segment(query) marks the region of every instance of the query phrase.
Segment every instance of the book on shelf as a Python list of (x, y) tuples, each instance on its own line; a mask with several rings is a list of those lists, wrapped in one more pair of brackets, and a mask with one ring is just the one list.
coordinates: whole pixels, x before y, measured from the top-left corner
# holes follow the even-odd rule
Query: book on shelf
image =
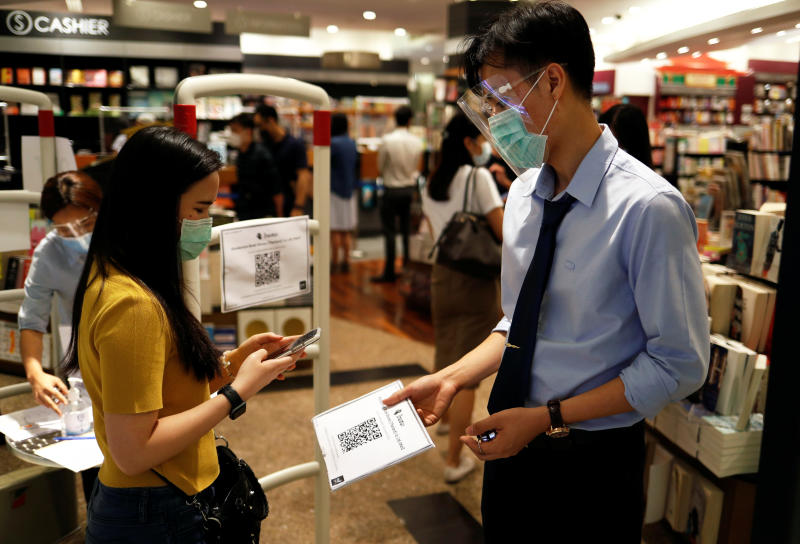
[(730, 331), (731, 319), (739, 286), (737, 281), (728, 275), (704, 274), (704, 278), (706, 290), (709, 313), (711, 320), (711, 332), (717, 334), (728, 335)]
[(711, 355), (707, 379), (701, 390), (701, 398), (704, 406), (710, 411), (723, 415), (730, 415), (739, 414), (743, 406), (751, 373), (756, 361), (757, 354), (740, 343), (726, 338), (720, 335), (714, 334), (711, 338)]
[(48, 71), (49, 80), (49, 84), (53, 86), (59, 86), (63, 84), (63, 73), (61, 68), (50, 68)]
[(32, 84), (35, 85), (42, 86), (46, 85), (46, 72), (44, 68), (40, 67), (34, 67), (31, 72)]
[(692, 544), (716, 544), (718, 535), (723, 506), (724, 494), (718, 487), (698, 474), (695, 474), (691, 495), (689, 501), (689, 512), (685, 533)]
[(32, 79), (31, 72), (31, 68), (16, 68), (16, 85), (31, 85)]
[(780, 243), (782, 239), (783, 217), (777, 214), (753, 210), (736, 210), (733, 233), (733, 249), (729, 257), (727, 265), (741, 273), (776, 281), (780, 257)]
[(108, 72), (108, 86), (114, 88), (120, 88), (124, 86), (124, 72), (120, 70), (112, 70)]
[(108, 80), (108, 72), (104, 69), (92, 69), (90, 70), (84, 70), (84, 76), (85, 86), (103, 88), (107, 86)]
[(764, 355), (759, 355), (756, 360), (755, 364), (746, 379), (748, 386), (740, 411), (736, 425), (736, 430), (743, 431), (748, 428), (748, 425), (752, 425), (752, 412), (758, 400), (759, 396), (766, 395), (765, 391), (768, 371), (768, 358)]
[(690, 505), (689, 504), (693, 487), (695, 472), (685, 463), (675, 458), (672, 464), (670, 479), (670, 484), (665, 511), (665, 517), (672, 529), (678, 532), (683, 532), (687, 525)]
[(756, 152), (748, 152), (748, 168), (750, 178), (756, 180), (779, 181), (787, 181), (789, 176), (791, 156), (787, 154)]
[(135, 65), (129, 67), (129, 81), (131, 86), (135, 88), (146, 88), (150, 86), (149, 69), (147, 65)]
[(0, 68), (0, 84), (9, 85), (14, 84), (13, 68), (8, 67)]
[(669, 492), (671, 471), (674, 456), (656, 442), (653, 451), (653, 458), (646, 470), (646, 487), (645, 514), (644, 523), (648, 524), (657, 522), (664, 518), (667, 498)]
[(756, 233), (756, 238), (753, 249), (753, 256), (750, 274), (754, 276), (768, 280), (777, 283), (782, 249), (784, 218), (778, 215), (770, 214), (770, 216), (765, 222), (762, 230)]
[(69, 86), (83, 86), (85, 83), (85, 75), (83, 70), (77, 69), (71, 69), (67, 72), (66, 85)]
[(170, 89), (175, 87), (178, 82), (178, 69), (173, 67), (165, 67), (159, 66), (154, 69), (155, 86), (164, 89)]
[(770, 326), (775, 306), (776, 292), (774, 288), (737, 276), (736, 278), (739, 283), (739, 289), (734, 306), (734, 311), (731, 326), (730, 337), (741, 342), (750, 349), (760, 352), (764, 352), (768, 339)]

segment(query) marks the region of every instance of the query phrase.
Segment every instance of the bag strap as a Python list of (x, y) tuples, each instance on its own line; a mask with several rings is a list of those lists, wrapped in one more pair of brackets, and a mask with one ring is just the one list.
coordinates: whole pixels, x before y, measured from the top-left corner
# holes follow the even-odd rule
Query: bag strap
[(472, 166), (468, 175), (466, 183), (463, 202), (462, 207), (462, 212), (467, 212), (467, 206), (469, 198), (470, 189), (471, 181), (473, 186), (474, 184), (476, 169)]

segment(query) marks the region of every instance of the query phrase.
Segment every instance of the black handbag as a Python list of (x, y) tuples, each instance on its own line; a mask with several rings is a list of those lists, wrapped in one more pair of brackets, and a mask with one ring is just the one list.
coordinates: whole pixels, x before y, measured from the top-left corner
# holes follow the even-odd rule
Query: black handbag
[(187, 499), (187, 503), (196, 507), (202, 515), (206, 544), (258, 544), (260, 534), (261, 522), (268, 516), (269, 506), (266, 496), (252, 470), (246, 462), (238, 457), (229, 449), (227, 439), (220, 437), (226, 443), (216, 447), (220, 470), (219, 475), (209, 487), (196, 495), (188, 496), (158, 472), (152, 471), (161, 479)]
[(471, 185), (474, 193), (475, 177), (475, 168), (473, 168), (467, 181), (462, 209), (454, 214), (444, 228), (431, 251), (431, 257), (438, 246), (436, 263), (476, 277), (493, 278), (499, 275), (501, 267), (502, 253), (502, 246), (492, 230), (485, 216), (467, 211)]

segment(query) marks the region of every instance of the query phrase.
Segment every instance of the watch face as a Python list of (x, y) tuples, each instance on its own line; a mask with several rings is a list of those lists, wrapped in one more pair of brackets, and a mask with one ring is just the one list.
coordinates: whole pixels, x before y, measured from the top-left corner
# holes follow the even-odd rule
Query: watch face
[(230, 417), (231, 419), (235, 419), (245, 413), (246, 409), (246, 405), (247, 404), (243, 403), (233, 408), (230, 412)]
[(562, 427), (550, 428), (546, 433), (548, 437), (553, 438), (560, 438), (565, 437), (569, 435), (569, 427), (564, 426)]

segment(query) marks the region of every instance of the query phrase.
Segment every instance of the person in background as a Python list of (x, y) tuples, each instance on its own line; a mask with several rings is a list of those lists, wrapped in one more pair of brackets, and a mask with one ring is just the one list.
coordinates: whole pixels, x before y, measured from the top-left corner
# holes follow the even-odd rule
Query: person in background
[(591, 106), (594, 54), (589, 28), (583, 16), (566, 2), (545, 0), (534, 3), (518, 2), (468, 41), (464, 54), (469, 91), (462, 102), (514, 170), (522, 172), (511, 188), (504, 212), (501, 284), (504, 316), (482, 344), (445, 369), (415, 381), (384, 401), (388, 405), (410, 398), (427, 425), (435, 424), (458, 392), (496, 373), (488, 404), (489, 417), (468, 425), (461, 439), (485, 465), (481, 509), (486, 544), (516, 542), (606, 542), (640, 544), (643, 518), (644, 418), (654, 416), (669, 403), (685, 398), (700, 387), (707, 375), (710, 339), (703, 279), (696, 247), (698, 232), (692, 210), (678, 190), (620, 148), (609, 128), (598, 124)]
[(235, 209), (239, 220), (255, 219), (270, 216), (282, 216), (284, 197), (279, 173), (274, 158), (266, 146), (254, 140), (255, 123), (251, 114), (241, 113), (234, 117), (229, 124), (231, 135), (228, 144), (239, 149), (236, 161), (237, 182), (235, 188), (238, 196), (235, 202)]
[[(484, 166), (491, 155), (491, 146), (464, 114), (460, 113), (452, 118), (445, 129), (439, 164), (423, 194), (423, 212), (431, 223), (433, 239), (437, 240), (453, 214), (461, 209), (468, 189), (467, 211), (485, 216), (498, 240), (502, 240), (503, 204), (491, 174)], [(432, 312), (435, 338), (435, 356), (434, 369), (438, 371), (458, 360), (476, 347), (491, 331), (501, 316), (499, 283), (497, 278), (480, 278), (434, 263), (431, 280)], [(440, 428), (449, 432), (449, 447), (445, 464), (444, 478), (447, 483), (456, 483), (476, 467), (473, 456), (461, 456), (462, 444), (460, 437), (471, 421), (477, 383), (461, 390), (454, 398)]]
[(492, 174), (502, 199), (506, 199), (512, 183), (516, 179), (516, 175), (513, 171), (499, 155), (496, 150), (492, 147), (492, 153), (488, 163), (485, 165)]
[[(40, 208), (43, 215), (54, 223), (51, 230), (35, 249), (29, 272), (24, 285), (25, 296), (18, 312), (18, 324), (20, 331), (20, 351), (27, 379), (31, 385), (35, 401), (61, 415), (60, 405), (66, 405), (67, 386), (59, 378), (44, 371), (42, 361), (44, 347), (43, 340), (50, 321), (52, 304), (55, 297), (58, 310), (58, 323), (51, 324), (56, 328), (71, 325), (74, 296), (87, 254), (97, 213), (102, 199), (102, 192), (98, 183), (82, 171), (68, 171), (56, 175), (45, 182), (41, 195)], [(88, 500), (98, 469), (90, 469), (82, 473), (82, 482), (85, 496)]]
[[(212, 429), (227, 416), (238, 417), (242, 403), (295, 365), (296, 357), (265, 358), (294, 339), (264, 333), (251, 337), (222, 357), (185, 302), (181, 262), (196, 258), (212, 237), (209, 210), (217, 195), (221, 164), (218, 154), (172, 127), (148, 127), (135, 133), (119, 153), (97, 217), (93, 237), (75, 296), (72, 333), (65, 363), (68, 371), (80, 370), (92, 402), (95, 435), (104, 459), (90, 499), (86, 535), (87, 543), (121, 542), (154, 544), (172, 542), (199, 543), (204, 541), (202, 513), (185, 498), (204, 491), (220, 474)], [(211, 390), (220, 393), (210, 399)]]
[(620, 147), (649, 168), (653, 168), (649, 130), (645, 116), (641, 109), (631, 104), (616, 104), (600, 115), (598, 119), (599, 123), (607, 125), (618, 142)]
[(145, 112), (138, 115), (133, 126), (121, 130), (119, 134), (115, 138), (112, 143), (111, 148), (113, 152), (118, 153), (127, 141), (134, 133), (142, 128), (155, 124), (157, 121), (155, 115), (150, 112)]
[(292, 136), (279, 122), (278, 114), (275, 108), (268, 105), (262, 104), (257, 107), (254, 118), (255, 123), (261, 131), (262, 142), (266, 143), (276, 161), (283, 185), (284, 200), (282, 216), (288, 216), (311, 215), (311, 201), (313, 194), (313, 183), (311, 171), (309, 168), (305, 144), (302, 139)]
[(410, 221), (410, 209), (414, 194), (417, 190), (417, 175), (423, 148), (421, 140), (410, 133), (409, 126), (414, 112), (407, 106), (401, 106), (395, 112), (396, 129), (383, 137), (378, 156), (378, 168), (383, 181), (384, 190), (380, 210), (385, 242), (385, 261), (383, 274), (370, 279), (374, 282), (394, 282), (397, 278), (395, 270), (395, 251), (398, 220), (403, 246), (403, 262), (407, 264), (408, 256)]
[[(331, 214), (330, 218), (331, 238), (331, 265), (333, 271), (349, 272), (349, 261), (352, 242), (352, 232), (357, 226), (357, 200), (355, 192), (358, 187), (358, 154), (355, 143), (348, 133), (348, 120), (346, 115), (342, 113), (334, 113), (331, 119), (331, 128), (332, 136), (330, 145), (331, 161)], [(341, 251), (343, 255), (340, 267), (339, 255)]]

